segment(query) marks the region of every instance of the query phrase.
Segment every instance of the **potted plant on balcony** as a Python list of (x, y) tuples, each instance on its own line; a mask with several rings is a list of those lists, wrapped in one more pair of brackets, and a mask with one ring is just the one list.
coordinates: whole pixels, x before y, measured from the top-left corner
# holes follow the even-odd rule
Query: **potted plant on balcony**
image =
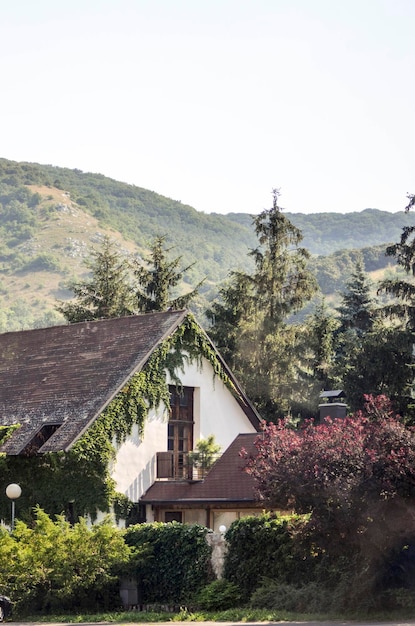
[(189, 464), (194, 468), (196, 468), (198, 477), (203, 478), (216, 460), (221, 450), (221, 446), (215, 442), (215, 437), (211, 434), (208, 438), (199, 440), (196, 445), (194, 450), (189, 453)]

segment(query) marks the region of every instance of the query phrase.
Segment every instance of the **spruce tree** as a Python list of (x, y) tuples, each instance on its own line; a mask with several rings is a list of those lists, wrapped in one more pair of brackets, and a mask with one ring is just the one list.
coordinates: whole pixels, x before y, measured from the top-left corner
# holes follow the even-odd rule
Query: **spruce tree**
[(279, 190), (273, 189), (273, 205), (271, 209), (262, 211), (253, 221), (258, 240), (259, 246), (250, 252), (256, 268), (252, 277), (257, 297), (257, 306), (262, 311), (270, 326), (277, 325), (284, 321), (292, 313), (298, 312), (314, 294), (317, 288), (315, 279), (307, 268), (307, 263), (310, 256), (307, 250), (299, 246), (303, 238), (301, 231), (291, 223), (289, 219), (283, 214), (282, 209), (278, 204)]
[(103, 239), (100, 249), (92, 249), (91, 258), (84, 263), (91, 273), (91, 278), (83, 282), (73, 282), (70, 287), (75, 298), (72, 302), (60, 302), (56, 309), (63, 314), (66, 320), (71, 323), (118, 317), (132, 314), (131, 286), (129, 279), (129, 262), (117, 251), (115, 242), (107, 236)]
[[(414, 281), (415, 275), (415, 227), (403, 227), (400, 242), (386, 248), (386, 255), (395, 257), (398, 266), (404, 269), (408, 276), (407, 280), (396, 278), (387, 279), (381, 282), (379, 291), (388, 294), (395, 299), (384, 307), (384, 312), (391, 317), (398, 320), (406, 325), (408, 329), (415, 333), (415, 285)], [(407, 208), (413, 205), (411, 203)]]
[(350, 330), (359, 338), (371, 330), (374, 320), (374, 300), (371, 294), (371, 284), (365, 272), (361, 261), (357, 261), (355, 268), (346, 284), (346, 288), (341, 297), (341, 303), (337, 310), (339, 314), (340, 325), (338, 330), (338, 334), (345, 333)]
[(167, 259), (171, 249), (165, 247), (165, 236), (157, 236), (151, 245), (149, 256), (144, 259), (144, 264), (140, 261), (136, 260), (133, 265), (133, 272), (135, 280), (135, 305), (138, 311), (145, 313), (157, 311), (185, 309), (191, 300), (195, 298), (203, 281), (198, 284), (193, 290), (174, 296), (174, 291), (177, 292), (184, 275), (195, 264), (179, 269), (182, 257), (178, 257), (172, 260)]
[(356, 410), (363, 405), (364, 394), (369, 393), (366, 368), (367, 362), (364, 356), (368, 336), (373, 327), (375, 316), (375, 310), (374, 299), (371, 294), (371, 283), (363, 268), (362, 262), (358, 261), (345, 286), (345, 290), (341, 295), (341, 304), (337, 308), (339, 325), (335, 333), (336, 366), (335, 370), (342, 389), (345, 391), (347, 400), (352, 409)]
[(304, 353), (309, 355), (309, 364), (314, 390), (319, 393), (314, 393), (316, 401), (320, 391), (333, 389), (337, 386), (337, 382), (334, 371), (335, 357), (335, 335), (339, 322), (329, 310), (324, 298), (317, 303), (312, 314), (307, 318), (305, 328)]
[[(250, 274), (239, 272), (231, 275), (229, 285), (221, 293), (222, 299), (211, 307), (207, 315), (213, 321), (212, 334), (216, 340), (222, 339), (217, 348), (231, 351), (230, 359), (237, 374), (244, 384), (249, 396), (254, 400), (264, 416), (271, 418), (289, 411), (293, 401), (301, 396), (301, 382), (298, 373), (298, 329), (287, 321), (289, 316), (300, 310), (318, 289), (315, 279), (307, 268), (308, 252), (300, 246), (302, 234), (283, 213), (278, 203), (279, 191), (273, 189), (273, 204), (271, 209), (262, 211), (253, 221), (259, 245), (249, 253), (254, 261), (254, 271)], [(230, 342), (226, 340), (228, 324), (234, 324)]]
[(346, 285), (346, 290), (342, 295), (342, 304), (338, 307), (339, 317), (339, 326), (336, 336), (336, 372), (342, 388), (345, 392), (348, 405), (351, 410), (362, 409), (367, 394), (384, 394), (393, 400), (396, 408), (407, 413), (407, 408), (410, 401), (410, 385), (412, 374), (410, 365), (411, 359), (411, 344), (408, 331), (402, 325), (388, 322), (385, 310), (378, 306), (375, 299), (371, 294), (371, 283), (359, 262)]
[(244, 273), (238, 272), (232, 272), (228, 281), (219, 289), (219, 298), (213, 302), (211, 306), (205, 313), (207, 318), (210, 323), (209, 334), (211, 338), (220, 351), (223, 357), (230, 367), (236, 371), (237, 367), (237, 348), (240, 331), (239, 329), (243, 319), (247, 317), (253, 309), (254, 297), (254, 293), (251, 282)]

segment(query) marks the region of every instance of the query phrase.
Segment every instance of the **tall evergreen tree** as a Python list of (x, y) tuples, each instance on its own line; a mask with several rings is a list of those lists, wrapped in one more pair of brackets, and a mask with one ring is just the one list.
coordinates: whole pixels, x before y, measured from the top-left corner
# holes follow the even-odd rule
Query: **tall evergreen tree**
[(346, 392), (347, 400), (354, 411), (363, 406), (364, 396), (369, 390), (366, 385), (367, 375), (366, 369), (367, 361), (364, 357), (366, 340), (373, 327), (375, 316), (375, 310), (374, 299), (371, 294), (371, 284), (368, 277), (363, 268), (362, 262), (358, 260), (341, 296), (341, 304), (337, 308), (339, 324), (335, 334), (336, 365), (335, 370), (342, 389)]
[(195, 289), (175, 297), (171, 297), (171, 291), (179, 288), (183, 275), (191, 266), (178, 270), (181, 257), (168, 261), (163, 237), (157, 237), (152, 244), (150, 257), (143, 262), (129, 257), (124, 257), (118, 252), (115, 242), (105, 236), (100, 249), (92, 249), (91, 256), (85, 263), (91, 274), (90, 278), (82, 282), (75, 282), (70, 285), (75, 300), (69, 302), (60, 302), (56, 308), (70, 323), (117, 317), (154, 311), (185, 308), (197, 293), (201, 283)]
[(92, 250), (90, 259), (84, 263), (91, 273), (91, 278), (83, 282), (75, 282), (70, 285), (76, 300), (69, 302), (60, 302), (56, 309), (63, 314), (66, 320), (71, 323), (117, 317), (132, 314), (131, 286), (129, 280), (129, 264), (127, 259), (121, 256), (116, 247), (116, 243), (106, 236), (103, 240), (100, 248)]
[(348, 282), (339, 307), (339, 326), (336, 338), (336, 372), (345, 393), (350, 410), (357, 410), (363, 407), (365, 394), (385, 394), (393, 400), (397, 409), (407, 412), (412, 373), (409, 364), (411, 360), (411, 349), (408, 332), (398, 325), (385, 322), (385, 316), (380, 307), (376, 306), (376, 301), (371, 294), (371, 284), (364, 271), (362, 265), (358, 263)]
[(278, 204), (279, 190), (273, 189), (273, 205), (271, 209), (262, 211), (253, 221), (258, 240), (259, 246), (250, 252), (255, 262), (255, 270), (251, 279), (254, 284), (257, 298), (257, 306), (263, 313), (270, 326), (277, 325), (286, 320), (289, 315), (300, 310), (316, 291), (317, 287), (315, 279), (307, 268), (307, 263), (310, 256), (307, 250), (299, 246), (303, 238), (301, 231), (291, 223), (289, 219), (283, 214), (282, 209)]
[(346, 393), (346, 397), (349, 408), (354, 411), (363, 408), (365, 395), (370, 394), (376, 395), (383, 394), (390, 398), (398, 412), (405, 417), (405, 421), (414, 421), (411, 392), (413, 373), (411, 365), (412, 357), (412, 344), (410, 338), (410, 332), (402, 328), (387, 324), (379, 317), (375, 322), (371, 330), (363, 337), (359, 348), (351, 351), (343, 358), (342, 387)]
[[(400, 381), (402, 388), (405, 384), (406, 396), (401, 392), (401, 405), (411, 421), (415, 423), (415, 413), (413, 397), (414, 393), (414, 379), (415, 363), (414, 359), (415, 345), (415, 226), (404, 226), (399, 242), (387, 247), (386, 252), (387, 256), (395, 257), (398, 266), (404, 270), (407, 275), (406, 281), (400, 277), (383, 280), (380, 284), (379, 291), (390, 296), (390, 300), (382, 309), (383, 315), (389, 317), (395, 325), (394, 334), (394, 340), (404, 344), (406, 348), (406, 357), (401, 359), (401, 363), (405, 366), (404, 370), (400, 375)], [(415, 195), (408, 194), (408, 203), (405, 209), (406, 213), (415, 206)]]
[[(399, 278), (394, 278), (383, 280), (380, 285), (379, 291), (384, 292), (396, 299), (384, 307), (385, 312), (391, 317), (399, 319), (402, 322), (413, 332), (415, 332), (415, 233), (415, 226), (408, 227), (403, 227), (400, 242), (390, 246), (386, 250), (386, 255), (395, 257), (398, 266), (402, 267), (408, 276), (408, 280), (403, 280)], [(411, 208), (411, 204), (406, 208)]]
[(337, 310), (339, 314), (340, 325), (338, 331), (339, 334), (344, 333), (350, 330), (358, 337), (362, 337), (363, 335), (371, 330), (374, 320), (374, 299), (371, 294), (371, 284), (364, 270), (362, 262), (358, 261), (350, 278), (346, 284), (346, 288), (341, 297), (341, 303)]
[[(246, 274), (239, 272), (231, 275), (229, 284), (221, 293), (222, 301), (213, 304), (207, 314), (209, 319), (213, 321), (211, 332), (220, 350), (224, 348), (251, 397), (266, 417), (272, 418), (289, 410), (300, 386), (297, 364), (298, 333), (296, 328), (287, 322), (289, 316), (301, 309), (317, 290), (316, 281), (307, 268), (308, 252), (300, 246), (302, 234), (282, 212), (282, 208), (278, 205), (279, 191), (273, 190), (273, 208), (264, 211), (254, 218), (254, 225), (259, 245), (250, 252), (255, 264), (254, 273)], [(226, 338), (229, 325), (233, 325), (230, 342)]]
[(135, 290), (136, 306), (139, 312), (163, 311), (168, 309), (177, 310), (186, 308), (191, 300), (195, 298), (201, 285), (204, 281), (200, 282), (193, 290), (172, 297), (174, 290), (180, 285), (184, 275), (194, 264), (180, 269), (181, 256), (169, 261), (168, 256), (170, 249), (165, 247), (165, 237), (157, 236), (151, 245), (150, 254), (144, 261), (144, 266), (141, 261), (134, 261), (133, 271), (135, 279)]
[(310, 315), (306, 321), (304, 348), (303, 350), (305, 354), (310, 353), (309, 359), (312, 379), (315, 392), (319, 392), (336, 388), (337, 384), (334, 371), (335, 359), (335, 335), (339, 322), (329, 310), (324, 298), (315, 306), (314, 312)]
[(230, 275), (230, 280), (219, 289), (219, 299), (215, 300), (205, 314), (211, 325), (209, 330), (209, 334), (214, 343), (218, 346), (222, 355), (230, 367), (236, 371), (237, 365), (236, 361), (238, 340), (240, 332), (240, 325), (243, 319), (247, 317), (253, 309), (254, 297), (254, 293), (251, 281), (248, 280), (246, 274), (239, 272), (232, 272)]

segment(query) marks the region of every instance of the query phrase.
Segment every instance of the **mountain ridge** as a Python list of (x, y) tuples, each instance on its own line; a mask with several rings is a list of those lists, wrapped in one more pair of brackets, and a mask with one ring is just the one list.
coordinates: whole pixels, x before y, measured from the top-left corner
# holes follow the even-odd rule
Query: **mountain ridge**
[[(249, 250), (258, 246), (250, 214), (232, 212), (225, 215), (199, 212), (192, 207), (137, 186), (119, 182), (105, 176), (54, 166), (12, 161), (0, 158), (0, 293), (2, 300), (0, 311), (0, 330), (29, 325), (61, 322), (54, 311), (56, 299), (69, 298), (68, 281), (87, 275), (84, 263), (91, 249), (106, 235), (116, 239), (121, 250), (128, 254), (145, 255), (154, 236), (165, 235), (171, 256), (182, 256), (183, 267), (195, 263), (185, 277), (189, 288), (206, 278), (196, 310), (200, 315), (206, 305), (218, 292), (219, 286), (233, 270), (249, 271), (252, 266)], [(415, 216), (404, 212), (390, 213), (376, 209), (366, 209), (361, 212), (318, 214), (284, 213), (304, 234), (303, 244), (313, 255), (312, 261), (326, 292), (339, 286), (346, 279), (359, 255), (370, 261), (374, 269), (390, 266), (392, 260), (381, 258), (386, 245), (399, 239), (403, 225), (415, 225)]]

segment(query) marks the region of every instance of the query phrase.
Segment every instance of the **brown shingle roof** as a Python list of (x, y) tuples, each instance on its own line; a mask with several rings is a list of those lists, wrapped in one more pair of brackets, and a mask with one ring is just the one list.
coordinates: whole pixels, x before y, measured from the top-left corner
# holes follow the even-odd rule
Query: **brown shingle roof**
[(102, 411), (130, 377), (142, 367), (159, 344), (174, 332), (186, 316), (186, 311), (172, 311), (59, 326), (33, 330), (0, 334), (0, 425), (22, 424), (1, 447), (0, 451), (14, 455), (19, 454), (45, 424), (61, 425), (42, 447), (39, 452), (67, 450)]
[(239, 434), (214, 465), (202, 482), (171, 481), (156, 481), (141, 498), (141, 502), (160, 506), (169, 504), (196, 505), (200, 503), (220, 504), (227, 503), (236, 503), (254, 505), (259, 503), (255, 493), (255, 483), (253, 478), (244, 471), (245, 461), (240, 455), (240, 451), (244, 448), (248, 454), (254, 454), (255, 450), (254, 442), (259, 433), (251, 433), (247, 434)]

